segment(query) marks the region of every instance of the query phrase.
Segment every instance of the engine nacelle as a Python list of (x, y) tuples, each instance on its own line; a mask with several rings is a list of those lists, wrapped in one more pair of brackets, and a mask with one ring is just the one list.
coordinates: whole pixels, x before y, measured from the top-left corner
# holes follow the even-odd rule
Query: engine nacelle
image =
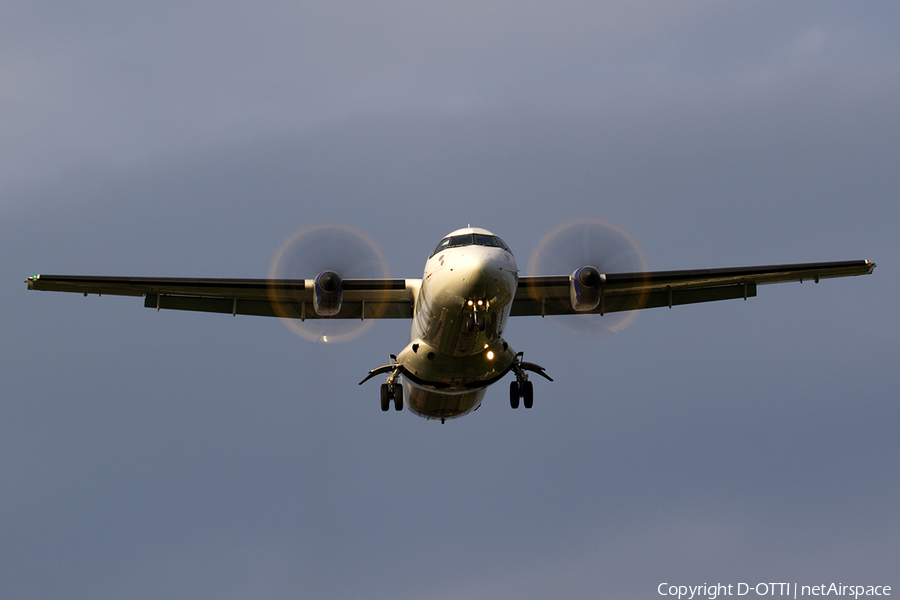
[(342, 301), (343, 283), (341, 277), (335, 272), (326, 270), (319, 274), (315, 279), (313, 303), (315, 313), (320, 316), (335, 316), (340, 312)]
[(585, 266), (575, 271), (570, 278), (570, 300), (574, 309), (579, 312), (587, 312), (595, 310), (601, 302), (606, 276), (600, 273), (598, 269), (592, 266)]

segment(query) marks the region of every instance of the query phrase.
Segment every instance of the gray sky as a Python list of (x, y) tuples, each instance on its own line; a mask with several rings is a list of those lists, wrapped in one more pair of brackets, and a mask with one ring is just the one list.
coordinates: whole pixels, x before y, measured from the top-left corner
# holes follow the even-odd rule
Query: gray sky
[[(270, 598), (653, 598), (658, 585), (776, 581), (900, 586), (895, 563), (900, 551), (898, 404), (900, 164), (900, 12), (894, 3), (664, 2), (397, 2), (291, 3), (262, 2), (11, 2), (0, 11), (0, 296), (5, 314), (0, 333), (0, 596), (19, 599)], [(329, 220), (358, 226), (382, 246), (394, 276), (420, 277), (426, 255), (443, 234), (472, 222), (504, 237), (523, 267), (536, 243), (552, 226), (576, 216), (602, 217), (621, 224), (639, 240), (653, 270), (869, 258), (880, 265), (870, 277), (761, 287), (757, 299), (647, 311), (622, 333), (602, 338), (576, 336), (548, 320), (520, 318), (505, 332), (512, 346), (548, 369), (556, 382), (537, 381), (535, 409), (510, 411), (504, 383), (491, 389), (479, 413), (443, 425), (379, 409), (377, 382), (355, 385), (407, 342), (407, 322), (381, 322), (356, 342), (322, 347), (297, 338), (275, 319), (150, 311), (138, 299), (27, 292), (23, 280), (33, 273), (263, 278), (273, 252), (294, 229)]]

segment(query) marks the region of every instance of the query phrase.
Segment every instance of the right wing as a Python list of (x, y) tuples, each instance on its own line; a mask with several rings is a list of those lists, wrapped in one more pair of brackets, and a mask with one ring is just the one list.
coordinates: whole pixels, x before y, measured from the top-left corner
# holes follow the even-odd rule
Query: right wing
[(600, 305), (593, 311), (579, 312), (572, 307), (570, 299), (570, 276), (526, 276), (520, 277), (510, 316), (524, 316), (603, 313), (722, 300), (757, 296), (757, 285), (796, 281), (812, 280), (818, 283), (818, 279), (870, 274), (877, 265), (867, 260), (814, 263), (636, 273), (608, 274), (602, 292)]
[(104, 295), (143, 296), (145, 308), (168, 309), (305, 319), (321, 319), (411, 318), (414, 295), (420, 283), (418, 279), (343, 279), (343, 299), (339, 315), (321, 318), (313, 309), (314, 280), (299, 280), (124, 277), (53, 275), (36, 275), (25, 280), (29, 289)]

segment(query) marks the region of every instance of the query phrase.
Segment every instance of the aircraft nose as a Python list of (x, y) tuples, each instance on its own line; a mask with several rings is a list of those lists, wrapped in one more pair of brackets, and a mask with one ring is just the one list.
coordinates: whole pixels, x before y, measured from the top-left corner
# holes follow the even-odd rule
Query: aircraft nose
[(494, 300), (498, 297), (510, 295), (510, 280), (513, 275), (508, 267), (487, 252), (479, 256), (472, 256), (463, 267), (465, 287), (464, 298), (473, 300), (484, 299)]

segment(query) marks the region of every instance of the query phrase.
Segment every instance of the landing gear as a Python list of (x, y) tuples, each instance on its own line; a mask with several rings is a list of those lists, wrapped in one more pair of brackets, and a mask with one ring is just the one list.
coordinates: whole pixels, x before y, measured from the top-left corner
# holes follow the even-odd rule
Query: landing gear
[(544, 371), (543, 367), (532, 363), (524, 362), (522, 359), (523, 354), (521, 352), (516, 355), (516, 361), (512, 366), (512, 370), (516, 376), (516, 380), (510, 383), (509, 393), (511, 409), (518, 409), (521, 398), (524, 408), (529, 409), (533, 407), (534, 397), (533, 383), (528, 378), (526, 371), (530, 371), (539, 375), (550, 381), (554, 381)]
[(512, 409), (517, 409), (519, 406), (520, 396), (520, 392), (519, 383), (516, 381), (511, 381), (509, 389), (509, 393), (510, 405)]
[(397, 411), (402, 411), (403, 407), (403, 388), (401, 384), (395, 383), (393, 386), (393, 394), (395, 409)]
[(533, 383), (526, 380), (522, 387), (522, 392), (523, 406), (527, 409), (531, 409), (533, 405), (534, 394), (533, 393)]
[(388, 411), (390, 406), (391, 395), (391, 389), (389, 385), (385, 383), (381, 385), (381, 407), (382, 411)]
[(395, 410), (400, 411), (403, 409), (403, 389), (402, 385), (398, 383), (392, 384), (385, 383), (381, 385), (381, 407), (382, 411), (389, 411), (391, 400), (394, 402)]
[(466, 316), (464, 322), (466, 331), (470, 333), (477, 329), (482, 332), (485, 331), (486, 325), (486, 320), (483, 314), (480, 314), (473, 306), (473, 313)]
[(533, 407), (534, 394), (533, 391), (533, 382), (526, 380), (524, 382), (514, 381), (510, 383), (509, 394), (511, 408), (518, 409), (521, 397), (523, 407), (529, 409)]
[(399, 364), (395, 355), (390, 354), (391, 363), (369, 371), (368, 375), (358, 383), (361, 385), (373, 377), (380, 374), (388, 373), (385, 383), (381, 385), (380, 390), (381, 409), (385, 412), (389, 410), (392, 399), (397, 412), (403, 410), (403, 388), (399, 381), (402, 368)]

